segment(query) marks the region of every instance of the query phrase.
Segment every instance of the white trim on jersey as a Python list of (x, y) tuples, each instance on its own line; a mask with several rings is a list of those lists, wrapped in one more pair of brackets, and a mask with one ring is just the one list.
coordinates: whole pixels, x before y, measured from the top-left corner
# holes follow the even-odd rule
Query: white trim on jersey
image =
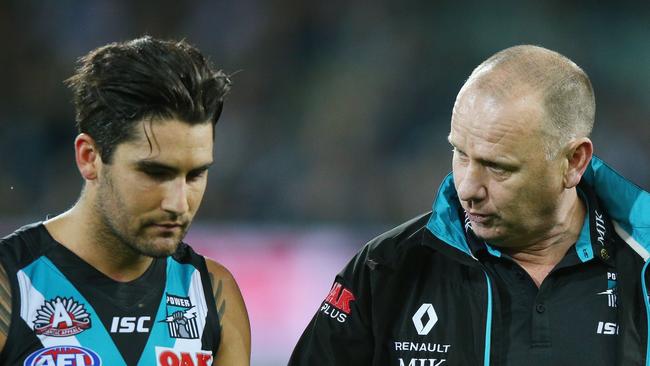
[(199, 339), (190, 339), (176, 338), (174, 347), (187, 347), (188, 350), (193, 349), (199, 351), (201, 350), (201, 341), (200, 336), (204, 332), (208, 310), (204, 291), (201, 280), (201, 275), (199, 271), (195, 270), (191, 277), (190, 284), (188, 291), (188, 295), (191, 303), (195, 307), (191, 309), (197, 313), (194, 319), (197, 327), (197, 334), (199, 335)]
[[(21, 317), (26, 323), (29, 328), (33, 330), (38, 310), (42, 307), (45, 302), (44, 296), (33, 285), (29, 277), (25, 274), (23, 270), (17, 271), (17, 276), (20, 292), (20, 302), (21, 306), (20, 313)], [(76, 336), (58, 337), (53, 337), (41, 334), (37, 336), (44, 347), (63, 346), (81, 346)]]

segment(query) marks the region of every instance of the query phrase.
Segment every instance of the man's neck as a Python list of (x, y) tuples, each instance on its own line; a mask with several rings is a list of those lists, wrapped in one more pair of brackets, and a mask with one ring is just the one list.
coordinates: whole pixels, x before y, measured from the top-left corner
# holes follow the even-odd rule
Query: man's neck
[(554, 225), (547, 231), (546, 235), (538, 236), (536, 240), (525, 246), (513, 248), (503, 248), (502, 250), (507, 254), (529, 274), (539, 288), (543, 281), (551, 271), (562, 259), (566, 254), (569, 248), (577, 241), (583, 226), (586, 213), (587, 215), (585, 204), (575, 194), (571, 200), (566, 202), (566, 207), (561, 208)]
[(131, 281), (141, 276), (152, 262), (152, 258), (138, 254), (105, 229), (94, 220), (94, 212), (93, 214), (81, 199), (73, 208), (45, 222), (45, 227), (53, 238), (103, 274), (116, 281), (123, 282)]

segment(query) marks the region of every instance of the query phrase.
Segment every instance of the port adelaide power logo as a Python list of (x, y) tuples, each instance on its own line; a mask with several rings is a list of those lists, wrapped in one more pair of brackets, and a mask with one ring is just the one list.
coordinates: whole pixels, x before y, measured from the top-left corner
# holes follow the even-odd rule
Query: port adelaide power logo
[(91, 319), (83, 304), (70, 297), (57, 297), (50, 300), (46, 300), (37, 313), (34, 322), (34, 329), (37, 335), (43, 335), (55, 337), (66, 337), (78, 334), (91, 327)]
[(192, 304), (189, 297), (184, 297), (167, 294), (166, 297), (166, 318), (159, 322), (167, 322), (170, 337), (174, 338), (189, 339), (199, 339), (199, 334), (197, 322), (197, 313), (196, 309)]

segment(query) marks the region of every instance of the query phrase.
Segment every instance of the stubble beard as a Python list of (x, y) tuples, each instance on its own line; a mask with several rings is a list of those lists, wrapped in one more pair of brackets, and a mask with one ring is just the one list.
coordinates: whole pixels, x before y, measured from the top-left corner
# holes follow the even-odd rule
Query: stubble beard
[(119, 257), (127, 257), (137, 255), (146, 256), (154, 258), (163, 258), (174, 254), (186, 233), (190, 223), (182, 226), (180, 234), (173, 245), (157, 246), (153, 241), (157, 238), (147, 238), (145, 231), (152, 223), (143, 222), (136, 222), (137, 229), (129, 229), (129, 222), (133, 220), (125, 214), (127, 210), (119, 195), (116, 191), (109, 173), (105, 173), (103, 182), (98, 189), (98, 193), (95, 207), (98, 219), (97, 242), (109, 246), (109, 251)]

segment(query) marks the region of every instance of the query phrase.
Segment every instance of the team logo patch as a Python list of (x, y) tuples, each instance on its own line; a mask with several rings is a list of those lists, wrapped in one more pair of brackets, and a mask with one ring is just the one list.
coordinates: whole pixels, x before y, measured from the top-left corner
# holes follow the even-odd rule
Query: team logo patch
[(171, 348), (159, 347), (155, 347), (157, 364), (155, 365), (162, 366), (213, 366), (213, 356), (211, 351), (196, 351), (192, 352), (186, 351), (179, 351)]
[(335, 282), (321, 306), (320, 311), (331, 318), (336, 320), (340, 323), (345, 323), (348, 317), (351, 313), (351, 302), (357, 299), (349, 289), (343, 287), (341, 283)]
[(63, 365), (68, 366), (101, 366), (102, 362), (100, 356), (93, 351), (87, 348), (75, 346), (56, 346), (39, 350), (28, 356), (23, 365), (24, 366), (59, 366)]
[(34, 329), (37, 335), (43, 335), (55, 337), (66, 337), (78, 334), (91, 327), (91, 319), (83, 304), (76, 301), (72, 298), (58, 297), (45, 302), (37, 312), (34, 322)]
[(608, 306), (612, 308), (617, 308), (617, 293), (616, 289), (617, 289), (616, 273), (611, 272), (607, 272), (607, 279), (608, 277), (607, 286), (607, 290), (602, 292), (597, 293), (597, 295), (606, 295), (608, 300)]
[(159, 322), (167, 322), (170, 337), (174, 338), (191, 339), (198, 339), (199, 335), (197, 321), (197, 311), (190, 301), (189, 297), (183, 297), (174, 295), (166, 294), (166, 318)]

